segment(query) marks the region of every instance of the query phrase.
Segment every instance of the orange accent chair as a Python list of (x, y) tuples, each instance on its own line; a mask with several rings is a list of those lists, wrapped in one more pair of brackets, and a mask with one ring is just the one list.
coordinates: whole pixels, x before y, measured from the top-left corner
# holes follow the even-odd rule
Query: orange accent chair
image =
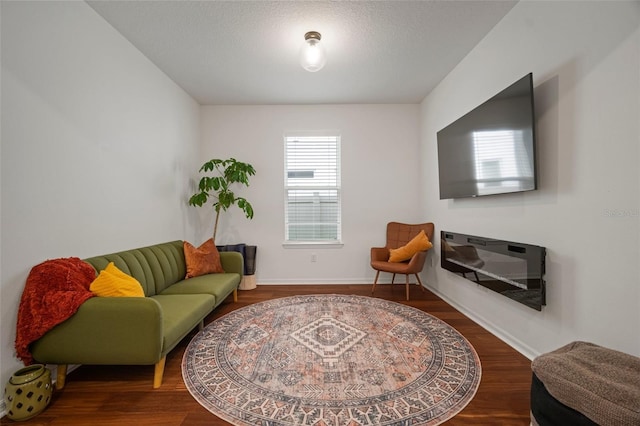
[(419, 287), (424, 291), (419, 275), (423, 268), (426, 259), (427, 251), (422, 251), (415, 253), (410, 260), (402, 262), (389, 262), (390, 253), (390, 249), (396, 249), (405, 245), (415, 237), (423, 230), (430, 241), (432, 241), (434, 232), (434, 223), (412, 224), (407, 224), (396, 222), (389, 222), (387, 225), (386, 239), (386, 247), (375, 247), (371, 248), (371, 267), (376, 270), (376, 274), (372, 289), (373, 294), (381, 271), (393, 274), (391, 283), (394, 284), (395, 274), (404, 274), (406, 278), (406, 299), (409, 300), (409, 275), (415, 275)]

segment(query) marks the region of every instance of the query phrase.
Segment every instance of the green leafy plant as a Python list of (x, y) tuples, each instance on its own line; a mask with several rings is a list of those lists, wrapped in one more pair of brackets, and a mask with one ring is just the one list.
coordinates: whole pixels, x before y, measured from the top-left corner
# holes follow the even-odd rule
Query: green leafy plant
[(214, 176), (205, 176), (200, 179), (198, 187), (199, 191), (190, 197), (189, 201), (189, 205), (201, 207), (211, 199), (216, 213), (213, 235), (213, 240), (215, 241), (220, 213), (220, 211), (225, 211), (230, 207), (235, 204), (243, 211), (248, 219), (252, 219), (254, 214), (252, 206), (245, 198), (236, 196), (230, 187), (233, 183), (239, 183), (249, 187), (249, 177), (255, 175), (255, 170), (252, 165), (237, 161), (233, 157), (225, 160), (219, 159), (213, 159), (208, 161), (200, 168), (199, 172), (203, 173), (213, 172)]

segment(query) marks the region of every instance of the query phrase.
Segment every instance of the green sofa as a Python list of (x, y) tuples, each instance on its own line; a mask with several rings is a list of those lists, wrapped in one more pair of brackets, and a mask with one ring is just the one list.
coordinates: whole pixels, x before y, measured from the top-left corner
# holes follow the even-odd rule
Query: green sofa
[(220, 258), (225, 273), (209, 274), (185, 280), (186, 266), (182, 241), (174, 241), (136, 249), (84, 259), (99, 272), (112, 262), (122, 271), (134, 277), (141, 283), (146, 297), (93, 297), (83, 303), (74, 315), (48, 332), (29, 347), (36, 362), (57, 365), (57, 377), (56, 388), (64, 388), (68, 364), (137, 365), (155, 365), (153, 388), (159, 388), (162, 382), (166, 355), (195, 327), (203, 328), (205, 317), (231, 294), (237, 302), (237, 290), (242, 278), (244, 265), (242, 255), (236, 252), (220, 252)]

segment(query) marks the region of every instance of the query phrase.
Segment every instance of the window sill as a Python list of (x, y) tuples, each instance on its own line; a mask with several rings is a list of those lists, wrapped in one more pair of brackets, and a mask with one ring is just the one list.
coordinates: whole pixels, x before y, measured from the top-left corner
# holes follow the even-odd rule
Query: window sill
[(285, 241), (282, 245), (283, 247), (288, 249), (305, 248), (341, 248), (345, 245), (342, 242), (338, 241), (323, 242), (317, 241), (308, 241), (310, 242), (300, 241), (293, 242), (289, 241)]

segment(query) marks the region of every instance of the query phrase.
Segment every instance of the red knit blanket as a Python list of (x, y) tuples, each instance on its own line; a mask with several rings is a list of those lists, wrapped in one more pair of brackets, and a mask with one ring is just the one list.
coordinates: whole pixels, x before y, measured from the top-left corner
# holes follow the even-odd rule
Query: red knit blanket
[(41, 337), (48, 331), (72, 316), (87, 299), (93, 297), (93, 293), (89, 289), (90, 284), (95, 278), (95, 271), (91, 265), (78, 258), (73, 257), (48, 260), (32, 268), (26, 282), (19, 306), (17, 321), (16, 340), (15, 344), (17, 355), (27, 366), (34, 362), (28, 346)]

